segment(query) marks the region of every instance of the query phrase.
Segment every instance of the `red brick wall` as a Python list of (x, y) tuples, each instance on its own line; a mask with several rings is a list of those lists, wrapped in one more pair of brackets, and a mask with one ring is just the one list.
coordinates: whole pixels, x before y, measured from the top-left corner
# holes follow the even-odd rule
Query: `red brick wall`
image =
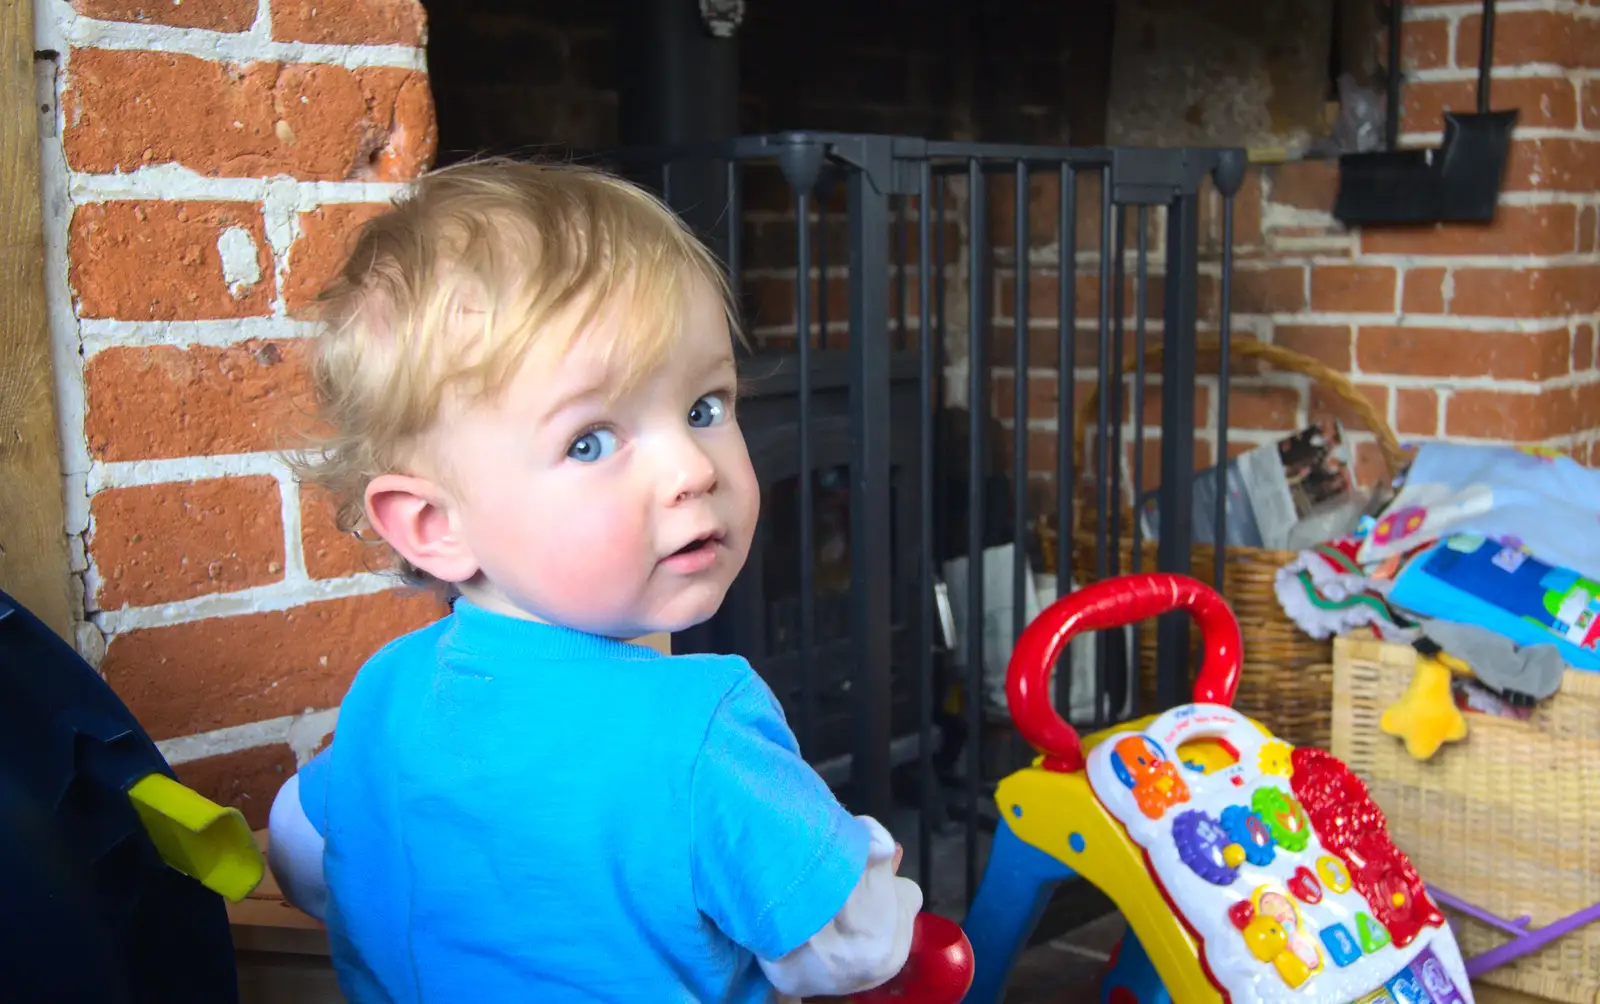
[[(1502, 11), (1497, 22), (1493, 106), (1520, 110), (1501, 205), (1493, 224), (1348, 231), (1331, 218), (1338, 171), (1331, 161), (1253, 168), (1237, 201), (1233, 317), (1234, 335), (1278, 343), (1348, 373), (1403, 439), (1425, 437), (1556, 445), (1589, 463), (1600, 463), (1600, 377), (1596, 325), (1600, 309), (1600, 83), (1590, 77), (1600, 66), (1600, 23), (1575, 2)], [(1402, 145), (1439, 144), (1442, 108), (1473, 111), (1479, 17), (1475, 3), (1412, 4), (1404, 43), (1408, 68)], [(1030, 462), (1041, 507), (1051, 497), (1056, 407), (1054, 178), (1039, 179), (1031, 230), (1037, 265), (1031, 271)], [(1232, 452), (1265, 440), (1331, 405), (1304, 380), (1281, 373), (1239, 377), (1232, 385)], [(1011, 428), (1014, 278), (1011, 192), (1003, 186), (991, 197), (998, 257), (994, 400), (999, 423)], [(1078, 401), (1091, 384), (1098, 361), (1092, 344), (1098, 300), (1098, 183), (1089, 177), (1079, 190)], [(1221, 200), (1210, 190), (1203, 212), (1202, 333), (1215, 332)], [(1152, 221), (1152, 342), (1159, 340), (1163, 220)], [(1365, 481), (1382, 468), (1372, 438), (1354, 426)], [(1198, 418), (1215, 423), (1215, 381), (1204, 378)], [(1204, 431), (1196, 462), (1210, 464), (1215, 443)], [(1155, 484), (1156, 439), (1146, 459), (1147, 484)], [(1133, 307), (1129, 296), (1127, 334), (1131, 351)], [(1159, 408), (1151, 401), (1146, 421), (1159, 421)]]
[(432, 162), (436, 128), (423, 51), (424, 13), (418, 0), (212, 0), (180, 4), (126, 0), (53, 0), (38, 4), (40, 48), (58, 53), (54, 108), (46, 108), (41, 147), (51, 258), (50, 288), (74, 561), (83, 589), (78, 642), (189, 782), (263, 826), (272, 792), (332, 728), (335, 706), (363, 658), (396, 635), (439, 615), (434, 601), (394, 590), (364, 546), (334, 531), (325, 501), (302, 495), (275, 454), (306, 421), (305, 312), (353, 228)]

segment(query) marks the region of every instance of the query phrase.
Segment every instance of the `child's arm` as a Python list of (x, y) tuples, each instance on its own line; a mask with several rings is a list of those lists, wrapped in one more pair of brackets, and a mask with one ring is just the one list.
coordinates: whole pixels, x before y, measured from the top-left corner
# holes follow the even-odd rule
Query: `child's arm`
[(773, 961), (757, 958), (760, 966), (778, 992), (797, 997), (846, 995), (877, 986), (895, 976), (907, 962), (914, 920), (923, 903), (922, 891), (912, 880), (896, 877), (901, 852), (891, 836), (875, 819), (860, 817), (872, 834), (866, 870), (844, 906), (824, 928), (791, 953)]
[(690, 801), (693, 883), (698, 906), (730, 938), (753, 952), (770, 981), (781, 993), (797, 996), (844, 995), (871, 988), (894, 976), (904, 965), (922, 893), (912, 881), (894, 876), (896, 850), (892, 838), (873, 820), (849, 815), (802, 756), (769, 688), (753, 672), (727, 694), (710, 725), (696, 763)]
[(327, 892), (323, 870), (324, 837), (304, 805), (321, 805), (320, 793), (329, 750), (325, 750), (286, 781), (275, 798), (269, 817), (268, 864), (286, 900), (304, 912), (320, 921), (325, 919)]

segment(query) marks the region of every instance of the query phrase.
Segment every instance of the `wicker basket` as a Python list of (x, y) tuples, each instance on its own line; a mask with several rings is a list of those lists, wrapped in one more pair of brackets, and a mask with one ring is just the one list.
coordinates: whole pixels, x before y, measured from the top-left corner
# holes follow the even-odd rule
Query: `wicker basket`
[[(1235, 705), (1293, 744), (1326, 747), (1330, 737), (1331, 640), (1313, 640), (1284, 614), (1274, 592), (1277, 571), (1295, 557), (1294, 552), (1235, 546), (1225, 549), (1222, 591), (1239, 621), (1243, 636), (1244, 667)], [(1391, 475), (1405, 460), (1396, 436), (1372, 404), (1345, 376), (1310, 358), (1276, 345), (1250, 340), (1230, 342), (1231, 358), (1267, 364), (1275, 369), (1304, 375), (1345, 405), (1376, 438)], [(1095, 579), (1096, 527), (1079, 518), (1073, 541), (1073, 573), (1079, 583)], [(1141, 696), (1145, 707), (1154, 707), (1156, 647), (1154, 622), (1138, 626)], [(1084, 471), (1086, 433), (1095, 421), (1098, 393), (1092, 390), (1079, 407), (1074, 432), (1075, 470)], [(1214, 581), (1214, 550), (1212, 545), (1196, 545), (1191, 552), (1191, 574), (1207, 582)], [(1121, 509), (1120, 572), (1132, 571), (1132, 507)], [(1201, 340), (1196, 347), (1202, 365), (1216, 366), (1220, 346), (1216, 340)], [(1156, 569), (1157, 543), (1142, 541), (1140, 569)], [(1146, 372), (1159, 372), (1161, 346), (1146, 350)], [(1124, 373), (1134, 373), (1135, 356), (1124, 362)], [(1094, 511), (1092, 505), (1079, 505), (1074, 510), (1083, 515)]]
[[(1380, 732), (1379, 717), (1407, 688), (1416, 657), (1413, 648), (1369, 640), (1339, 639), (1334, 648), (1333, 753), (1368, 783), (1373, 797), (1386, 814), (1397, 845), (1410, 856), (1427, 883), (1504, 918), (1528, 914), (1536, 928), (1600, 901), (1600, 673), (1568, 671), (1559, 694), (1539, 705), (1528, 722), (1470, 713), (1468, 738), (1444, 747), (1426, 763), (1410, 758), (1399, 741)], [(1586, 1004), (1600, 1000), (1600, 923), (1594, 923), (1481, 978), (1485, 983), (1555, 1001)], [(1470, 957), (1503, 943), (1506, 937), (1471, 919), (1451, 918), (1464, 954)]]

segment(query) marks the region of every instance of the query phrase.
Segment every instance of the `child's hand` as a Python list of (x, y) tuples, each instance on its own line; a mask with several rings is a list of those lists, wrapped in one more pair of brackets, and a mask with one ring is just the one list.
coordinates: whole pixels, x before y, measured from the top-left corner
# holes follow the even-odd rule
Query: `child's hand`
[(896, 843), (891, 869), (893, 873), (897, 874), (898, 870), (903, 858), (903, 848), (900, 844)]

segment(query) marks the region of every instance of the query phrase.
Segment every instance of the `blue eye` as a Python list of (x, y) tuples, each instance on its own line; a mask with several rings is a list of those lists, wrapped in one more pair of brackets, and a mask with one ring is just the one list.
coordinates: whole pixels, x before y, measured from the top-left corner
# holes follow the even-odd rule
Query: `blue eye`
[(585, 463), (592, 463), (612, 454), (617, 448), (617, 438), (614, 432), (604, 429), (598, 429), (586, 433), (574, 440), (566, 453), (569, 458)]
[(698, 399), (690, 409), (688, 415), (689, 425), (694, 428), (704, 428), (720, 424), (727, 416), (727, 406), (721, 395), (707, 395)]

